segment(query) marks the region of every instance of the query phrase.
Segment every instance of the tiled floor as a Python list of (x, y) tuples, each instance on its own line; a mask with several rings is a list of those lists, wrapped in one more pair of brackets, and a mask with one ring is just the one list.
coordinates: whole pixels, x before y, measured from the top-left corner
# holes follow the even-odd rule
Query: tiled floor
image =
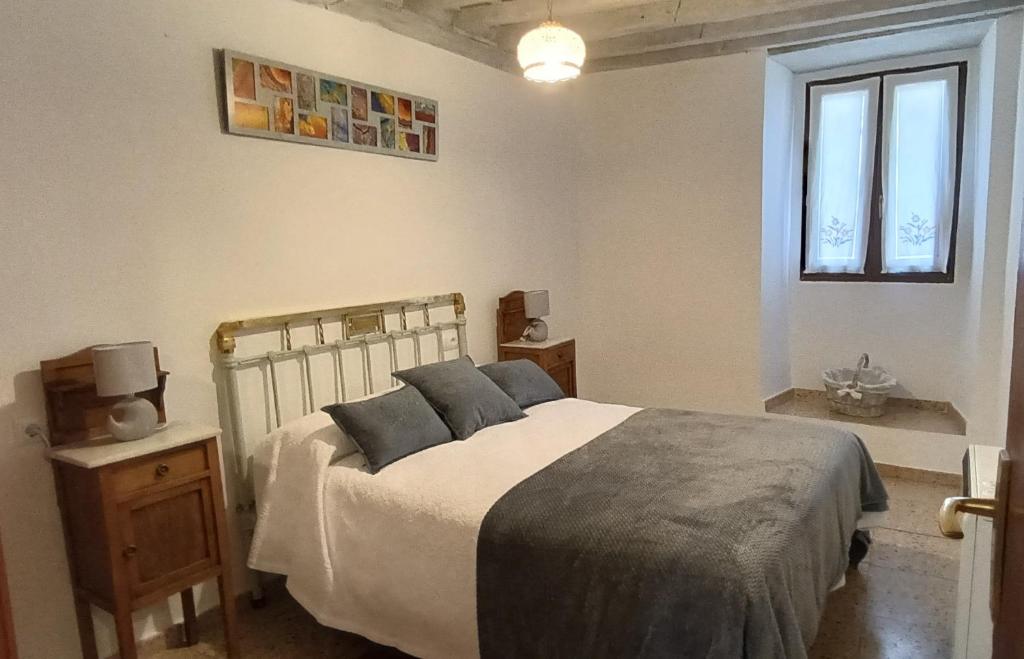
[(816, 642), (810, 653), (813, 658), (845, 659), (850, 658), (920, 659), (950, 657), (951, 650), (960, 542), (940, 537), (935, 520), (938, 508), (944, 497), (959, 494), (951, 487), (887, 478), (891, 507), (887, 527), (875, 530), (872, 550), (858, 570), (847, 573), (847, 585), (830, 596)]
[[(847, 585), (830, 596), (818, 637), (809, 655), (816, 659), (903, 659), (949, 658), (954, 611), (959, 543), (939, 536), (934, 519), (942, 498), (959, 493), (952, 487), (887, 478), (892, 507), (887, 527), (875, 530), (873, 548), (858, 570), (847, 573)], [(379, 646), (357, 636), (321, 627), (283, 592), (272, 598), (269, 606), (261, 610), (240, 607), (242, 651), (246, 659), (307, 659), (318, 657), (337, 659), (398, 659), (406, 656), (395, 650)], [(207, 640), (192, 648), (170, 649), (152, 648), (142, 656), (154, 659), (223, 657), (217, 625), (202, 631)], [(217, 617), (204, 616), (204, 623), (216, 623)]]

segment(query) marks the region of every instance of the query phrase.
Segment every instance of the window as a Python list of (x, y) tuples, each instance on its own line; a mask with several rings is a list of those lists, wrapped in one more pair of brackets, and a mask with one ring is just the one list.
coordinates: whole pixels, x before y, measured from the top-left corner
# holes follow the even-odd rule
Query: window
[(958, 63), (883, 72), (808, 83), (806, 94), (804, 169), (803, 244), (801, 259), (801, 280), (862, 281), (953, 282), (962, 150), (966, 63)]

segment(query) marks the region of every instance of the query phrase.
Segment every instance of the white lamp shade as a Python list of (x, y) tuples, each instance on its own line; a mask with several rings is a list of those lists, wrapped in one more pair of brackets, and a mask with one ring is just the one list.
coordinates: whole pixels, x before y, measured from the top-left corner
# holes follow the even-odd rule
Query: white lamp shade
[(529, 319), (535, 319), (544, 317), (550, 315), (549, 290), (535, 290), (525, 292), (524, 297), (525, 316)]
[(579, 75), (586, 56), (586, 47), (584, 41), (577, 33), (555, 21), (545, 21), (538, 27), (524, 34), (517, 45), (517, 58), (526, 78), (533, 81), (552, 83), (575, 78)]
[(93, 347), (93, 361), (97, 392), (100, 397), (130, 395), (158, 387), (153, 345), (147, 341), (125, 343)]

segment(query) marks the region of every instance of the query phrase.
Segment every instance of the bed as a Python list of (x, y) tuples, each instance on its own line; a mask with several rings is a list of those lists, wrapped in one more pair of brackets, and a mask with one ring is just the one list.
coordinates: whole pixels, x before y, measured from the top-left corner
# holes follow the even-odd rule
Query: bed
[[(466, 441), (454, 441), (408, 456), (373, 475), (329, 415), (316, 411), (315, 355), (330, 354), (335, 399), (347, 399), (345, 351), (358, 355), (364, 396), (395, 386), (388, 368), (371, 368), (373, 344), (392, 371), (404, 358), (424, 362), (423, 338), (436, 347), (437, 360), (465, 354), (465, 308), (460, 294), (353, 309), (232, 324), (217, 336), (222, 349), (225, 385), (243, 496), (251, 497), (252, 541), (248, 565), (255, 570), (286, 575), (289, 592), (322, 624), (356, 633), (420, 657), (783, 657), (804, 657), (814, 637), (827, 594), (844, 577), (851, 537), (868, 516), (886, 510), (886, 492), (862, 443), (849, 432), (782, 420), (639, 408), (573, 399), (554, 400), (525, 410), (527, 418), (485, 428)], [(250, 364), (263, 384), (249, 387), (267, 408), (261, 418), (270, 433), (245, 433), (239, 370)], [(281, 347), (250, 358), (234, 355), (234, 338), (271, 327)], [(280, 368), (292, 358), (299, 390), (293, 420), (285, 419)], [(313, 341), (299, 349), (289, 344), (300, 323), (311, 324)], [(323, 318), (339, 316), (341, 337), (329, 341)], [(431, 322), (431, 309), (451, 305), (450, 318)], [(416, 327), (407, 310), (424, 305)]]

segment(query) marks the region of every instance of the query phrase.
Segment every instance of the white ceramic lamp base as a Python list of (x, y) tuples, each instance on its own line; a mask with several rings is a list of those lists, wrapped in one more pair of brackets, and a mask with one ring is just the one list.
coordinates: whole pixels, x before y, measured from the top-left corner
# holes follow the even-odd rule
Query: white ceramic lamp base
[(141, 439), (153, 434), (158, 423), (158, 414), (156, 409), (148, 399), (131, 396), (120, 401), (113, 406), (111, 413), (107, 420), (107, 428), (111, 435), (119, 441), (131, 441)]
[(538, 318), (530, 320), (530, 324), (524, 332), (523, 338), (528, 341), (537, 342), (542, 342), (547, 340), (548, 336), (548, 325), (541, 319)]

